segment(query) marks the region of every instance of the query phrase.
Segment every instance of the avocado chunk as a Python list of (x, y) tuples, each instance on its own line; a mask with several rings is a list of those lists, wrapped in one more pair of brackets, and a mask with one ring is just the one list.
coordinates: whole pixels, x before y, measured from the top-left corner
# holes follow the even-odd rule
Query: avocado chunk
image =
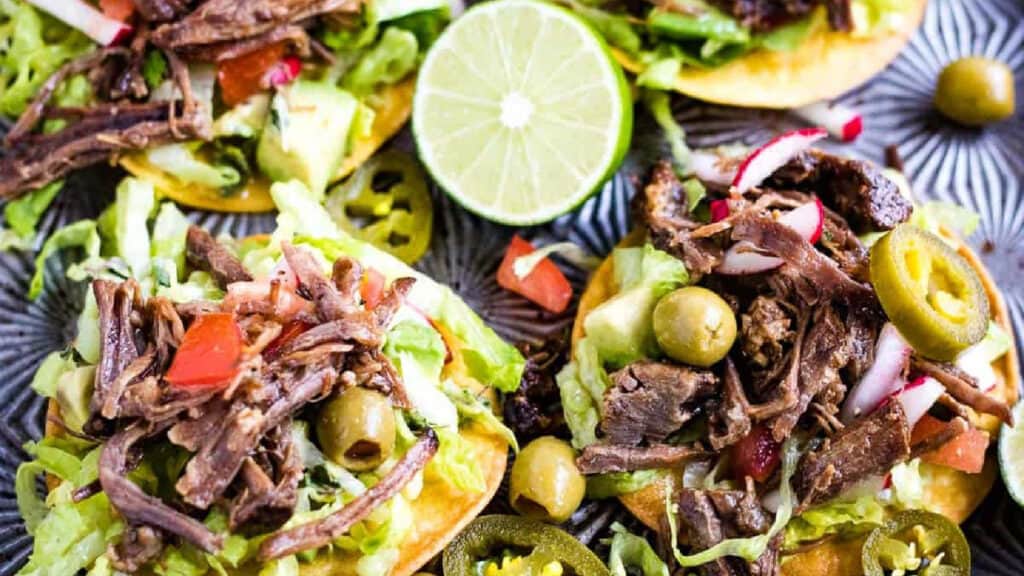
[(260, 138), (257, 150), (257, 164), (264, 174), (274, 181), (299, 180), (321, 198), (327, 185), (337, 172), (347, 152), (349, 135), (359, 103), (351, 94), (329, 83), (299, 80), (281, 89), (272, 99), (268, 117)]
[(688, 274), (682, 262), (648, 244), (641, 249), (633, 248), (617, 249), (613, 256), (615, 275), (619, 289), (618, 293), (591, 311), (583, 321), (587, 340), (592, 343), (602, 361), (617, 368), (644, 357), (654, 357), (660, 354), (653, 328), (653, 310), (661, 297), (688, 282)]
[(89, 407), (94, 388), (95, 366), (82, 366), (66, 372), (59, 379), (56, 391), (55, 399), (60, 409), (60, 415), (63, 422), (69, 430), (80, 433), (90, 414)]

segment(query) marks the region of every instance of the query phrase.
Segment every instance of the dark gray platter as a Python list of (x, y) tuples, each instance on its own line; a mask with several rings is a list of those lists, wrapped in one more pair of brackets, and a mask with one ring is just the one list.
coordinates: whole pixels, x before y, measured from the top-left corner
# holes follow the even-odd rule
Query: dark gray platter
[[(864, 113), (865, 132), (853, 145), (830, 145), (845, 154), (881, 161), (885, 146), (897, 144), (918, 198), (952, 201), (969, 207), (981, 214), (981, 226), (970, 239), (1005, 293), (1017, 334), (1024, 334), (1024, 73), (1024, 3), (1017, 0), (931, 0), (923, 25), (899, 59), (871, 82), (841, 99)], [(15, 469), (26, 456), (20, 445), (42, 435), (44, 404), (27, 386), (37, 365), (49, 351), (62, 348), (73, 337), (82, 288), (63, 279), (59, 258), (50, 259), (52, 271), (44, 294), (34, 303), (24, 298), (35, 254), (0, 253), (0, 576), (15, 574), (32, 548), (17, 511), (13, 489)], [(569, 313), (553, 318), (499, 288), (493, 278), (508, 238), (517, 230), (482, 221), (436, 193), (436, 232), (430, 252), (417, 267), (453, 287), (509, 340), (537, 340), (560, 332), (572, 321)], [(1017, 112), (1012, 119), (984, 130), (964, 129), (939, 117), (930, 106), (932, 89), (943, 64), (959, 57), (978, 54), (998, 58), (1013, 67), (1018, 95)], [(660, 151), (660, 141), (650, 121), (639, 119), (634, 150), (622, 171), (583, 207), (547, 226), (518, 231), (539, 241), (570, 239), (598, 255), (606, 254), (630, 228), (628, 203), (633, 191), (633, 179)], [(1024, 575), (1024, 514), (1000, 484), (964, 526), (972, 547), (976, 575)], [(800, 123), (784, 112), (747, 110), (707, 105), (678, 97), (673, 108), (687, 130), (692, 146), (707, 146), (730, 142), (757, 143)], [(74, 176), (41, 225), (41, 238), (63, 224), (98, 214), (108, 200), (117, 174), (108, 169)], [(272, 215), (227, 215), (193, 212), (189, 218), (215, 231), (244, 235), (273, 229)], [(590, 506), (572, 523), (580, 538), (590, 541), (623, 513), (613, 505)], [(585, 272), (570, 270), (570, 279), (579, 290), (585, 282)], [(410, 149), (408, 132), (397, 137), (396, 146)]]

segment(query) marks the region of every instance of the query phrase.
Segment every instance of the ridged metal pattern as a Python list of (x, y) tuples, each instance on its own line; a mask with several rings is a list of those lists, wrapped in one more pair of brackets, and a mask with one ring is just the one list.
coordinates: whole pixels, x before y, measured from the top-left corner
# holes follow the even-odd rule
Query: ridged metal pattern
[[(981, 214), (981, 226), (969, 241), (979, 250), (1007, 296), (1018, 333), (1024, 333), (1024, 202), (1020, 185), (1024, 171), (1024, 105), (1013, 119), (982, 131), (957, 127), (933, 112), (929, 101), (936, 77), (946, 62), (967, 54), (982, 54), (1002, 59), (1014, 68), (1018, 95), (1024, 92), (1024, 3), (1007, 0), (931, 0), (924, 25), (898, 60), (869, 84), (844, 96), (843, 102), (860, 108), (865, 118), (865, 133), (854, 145), (826, 144), (842, 153), (881, 161), (884, 146), (897, 143), (919, 198), (950, 200), (973, 208)], [(636, 180), (664, 147), (649, 119), (639, 117), (633, 153), (622, 171), (580, 209), (546, 226), (519, 231), (490, 223), (464, 211), (435, 191), (436, 229), (432, 248), (416, 267), (454, 288), (508, 340), (539, 340), (568, 328), (572, 312), (552, 317), (497, 287), (494, 275), (510, 236), (516, 232), (539, 243), (568, 239), (599, 255), (606, 254), (630, 228), (629, 203)], [(27, 302), (24, 295), (33, 270), (32, 254), (1, 254), (0, 259), (0, 453), (0, 576), (12, 575), (24, 562), (32, 546), (18, 515), (13, 492), (15, 468), (26, 456), (20, 445), (42, 434), (44, 405), (28, 387), (35, 368), (47, 352), (64, 347), (73, 336), (82, 289), (63, 278), (60, 259), (52, 258), (45, 291), (38, 301)], [(1024, 575), (1024, 516), (1000, 485), (964, 527), (973, 548), (976, 575)], [(695, 146), (706, 146), (733, 142), (758, 143), (801, 122), (786, 113), (745, 110), (701, 104), (679, 97), (673, 106)], [(41, 237), (65, 223), (97, 215), (111, 197), (110, 186), (118, 177), (108, 169), (74, 177), (41, 224)], [(273, 230), (273, 215), (224, 215), (190, 211), (190, 219), (216, 232), (240, 236)], [(567, 526), (588, 543), (598, 542), (613, 519), (624, 519), (622, 509), (610, 502), (586, 506)], [(586, 271), (569, 268), (569, 277), (578, 292), (585, 282)], [(397, 147), (412, 150), (408, 130), (396, 140)], [(502, 510), (500, 501), (491, 509)]]

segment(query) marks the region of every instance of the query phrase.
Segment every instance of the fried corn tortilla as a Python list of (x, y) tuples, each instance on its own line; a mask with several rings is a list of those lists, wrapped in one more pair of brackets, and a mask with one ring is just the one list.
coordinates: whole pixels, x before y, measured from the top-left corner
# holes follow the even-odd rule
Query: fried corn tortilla
[[(868, 37), (861, 38), (823, 26), (817, 27), (795, 50), (787, 52), (759, 50), (718, 67), (707, 69), (688, 67), (681, 71), (674, 85), (676, 91), (704, 101), (734, 106), (783, 109), (797, 107), (821, 100), (833, 99), (863, 83), (885, 68), (905, 46), (923, 18), (926, 0), (907, 0), (903, 17), (896, 28)], [(621, 52), (616, 52), (616, 57), (624, 68), (634, 73), (642, 72), (643, 65)]]
[[(120, 159), (120, 165), (133, 175), (153, 183), (159, 194), (182, 205), (205, 210), (224, 212), (269, 212), (275, 208), (269, 193), (270, 183), (264, 178), (249, 178), (242, 189), (228, 196), (211, 187), (194, 183), (184, 183), (149, 162), (145, 153), (128, 155)], [(334, 179), (338, 180), (350, 174), (402, 128), (411, 114), (412, 98), (415, 86), (415, 77), (411, 77), (399, 83), (387, 86), (375, 95), (374, 120), (370, 134), (355, 141)]]
[[(487, 432), (475, 424), (470, 428), (461, 429), (460, 434), (473, 448), (474, 460), (479, 464), (485, 484), (485, 490), (479, 493), (463, 492), (455, 488), (443, 479), (426, 477), (420, 495), (410, 503), (414, 519), (412, 528), (401, 547), (400, 556), (389, 576), (410, 576), (435, 556), (470, 522), (477, 516), (492, 499), (503, 479), (508, 457), (508, 446), (503, 438)], [(299, 564), (302, 576), (354, 576), (359, 555), (335, 549), (333, 553), (319, 553), (313, 562)], [(452, 360), (446, 366), (441, 378), (449, 378), (458, 385), (471, 390), (476, 394), (485, 393), (496, 406), (494, 392), (470, 377), (460, 352), (460, 347), (454, 336), (441, 332), (452, 351)], [(48, 406), (46, 437), (59, 435), (63, 432), (59, 422), (60, 411), (56, 401), (51, 400)], [(261, 567), (253, 563), (228, 572), (239, 575), (256, 575)], [(55, 477), (47, 477), (48, 488), (52, 490), (60, 483)]]
[[(999, 470), (995, 454), (989, 454), (981, 474), (969, 474), (946, 467), (922, 463), (921, 471), (924, 482), (924, 499), (929, 510), (940, 513), (959, 523), (964, 521), (980, 504), (992, 487)], [(834, 576), (857, 576), (861, 575), (860, 554), (861, 539), (845, 540), (835, 539), (803, 552), (788, 556), (781, 567), (784, 575), (795, 576), (828, 574)], [(664, 493), (667, 487), (675, 490), (681, 481), (679, 472), (661, 477), (639, 491), (620, 496), (621, 501), (639, 520), (652, 529), (658, 530), (665, 511)], [(572, 335), (573, 348), (585, 335), (583, 320), (590, 311), (615, 294), (613, 260), (607, 257), (595, 272), (581, 297)], [(957, 244), (957, 250), (977, 271), (988, 296), (992, 318), (1013, 338), (1012, 327), (1004, 299), (976, 254), (950, 231), (943, 229), (943, 235)], [(1017, 402), (1020, 374), (1015, 345), (1011, 345), (1010, 351), (992, 364), (997, 376), (996, 388), (990, 393), (1011, 405)], [(992, 415), (975, 415), (971, 423), (986, 431), (994, 438), (998, 433), (1000, 422)], [(635, 246), (644, 242), (643, 230), (635, 230), (621, 242), (619, 246)]]

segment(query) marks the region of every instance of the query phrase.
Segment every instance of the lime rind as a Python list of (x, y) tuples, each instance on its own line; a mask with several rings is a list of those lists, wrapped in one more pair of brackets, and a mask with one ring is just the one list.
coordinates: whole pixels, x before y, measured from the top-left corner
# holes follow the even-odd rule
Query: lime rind
[(1019, 506), (1024, 507), (1024, 402), (1018, 402), (1013, 409), (1013, 420), (1016, 426), (1003, 425), (1000, 434), (998, 445), (998, 455), (1002, 477), (1009, 493), (1013, 499)]
[[(577, 16), (558, 6), (533, 0), (497, 0), (475, 6), (447, 29), (427, 54), (419, 75), (412, 122), (420, 157), (438, 184), (465, 208), (490, 219), (510, 225), (528, 225), (548, 221), (579, 206), (615, 172), (628, 150), (632, 129), (632, 99), (625, 77), (602, 38)], [(525, 113), (516, 98), (521, 92), (530, 106)]]

